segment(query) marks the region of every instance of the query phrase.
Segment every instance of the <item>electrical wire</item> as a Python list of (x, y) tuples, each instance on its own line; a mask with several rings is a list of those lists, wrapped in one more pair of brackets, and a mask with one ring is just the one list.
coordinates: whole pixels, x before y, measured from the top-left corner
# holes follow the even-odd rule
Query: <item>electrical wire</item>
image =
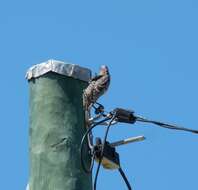
[(179, 130), (189, 132), (198, 134), (198, 130), (190, 129), (182, 127), (177, 127), (179, 126), (172, 125), (165, 123), (160, 122), (146, 119), (138, 116), (136, 116), (136, 121), (138, 121), (146, 123), (151, 123), (157, 125), (161, 127), (175, 130)]
[(95, 176), (94, 183), (94, 190), (96, 190), (98, 176), (101, 165), (101, 164), (103, 157), (104, 150), (105, 146), (105, 142), (106, 142), (109, 130), (113, 121), (114, 121), (115, 117), (115, 114), (111, 119), (109, 123), (105, 132), (105, 136), (104, 137), (102, 146), (101, 153), (98, 165)]
[(80, 148), (80, 157), (81, 163), (83, 170), (87, 173), (91, 173), (93, 167), (94, 159), (95, 156), (93, 152), (91, 153), (93, 153), (90, 167), (87, 169), (87, 167), (85, 165), (83, 158), (83, 146), (85, 142), (85, 140), (90, 132), (91, 132), (92, 129), (101, 124), (111, 119), (109, 116), (108, 118), (106, 118), (96, 123), (95, 123), (89, 128), (87, 130), (83, 136), (81, 141)]
[[(95, 111), (99, 111), (96, 113), (100, 113), (105, 119), (102, 120), (91, 125), (91, 127), (87, 129), (87, 130), (83, 136), (80, 146), (80, 153), (81, 163), (83, 170), (87, 173), (91, 173), (93, 168), (94, 162), (97, 152), (94, 148), (96, 146), (90, 147), (92, 148), (89, 147), (91, 155), (91, 163), (89, 168), (86, 167), (84, 162), (83, 155), (83, 148), (85, 141), (85, 140), (88, 136), (93, 128), (99, 125), (103, 124), (107, 121), (109, 121), (106, 129), (105, 134), (101, 148), (100, 155), (98, 156), (97, 154), (97, 157), (99, 157), (98, 165), (96, 171), (94, 182), (93, 190), (96, 190), (97, 182), (98, 177), (104, 154), (104, 151), (105, 145), (110, 127), (114, 124), (112, 123), (118, 119), (123, 117), (123, 113), (120, 114), (122, 115), (118, 115), (116, 109), (112, 112), (106, 115), (102, 109), (101, 111), (100, 111), (98, 107), (92, 106), (95, 110)], [(133, 113), (130, 114), (132, 114), (134, 118), (134, 122), (133, 123), (137, 121), (146, 123), (150, 123), (161, 127), (176, 130), (185, 131), (198, 134), (198, 130), (190, 129), (169, 124), (152, 120), (147, 119), (142, 117), (133, 115)], [(120, 173), (128, 188), (128, 190), (132, 190), (132, 188), (126, 176), (121, 167), (119, 167), (119, 173)], [(97, 103), (96, 104), (100, 106), (102, 107), (100, 108), (104, 109), (104, 108), (101, 104)], [(132, 118), (123, 118), (127, 121), (131, 119)], [(127, 114), (125, 113), (124, 117), (128, 117), (128, 111)]]
[(120, 166), (118, 170), (125, 182), (128, 188), (128, 190), (132, 190), (132, 188), (124, 172)]

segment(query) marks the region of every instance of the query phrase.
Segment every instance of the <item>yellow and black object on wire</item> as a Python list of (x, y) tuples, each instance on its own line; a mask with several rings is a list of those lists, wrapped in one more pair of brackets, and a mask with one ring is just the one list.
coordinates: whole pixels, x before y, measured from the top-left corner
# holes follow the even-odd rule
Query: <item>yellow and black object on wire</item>
[[(119, 146), (120, 145), (138, 141), (146, 139), (142, 136), (132, 138), (125, 140), (119, 141), (115, 143), (111, 143), (107, 142), (107, 138), (109, 131), (110, 128), (114, 122), (119, 123), (124, 123), (133, 124), (136, 122), (140, 122), (149, 123), (165, 128), (183, 131), (194, 133), (198, 134), (198, 130), (190, 129), (182, 127), (152, 120), (147, 119), (140, 116), (136, 116), (133, 111), (124, 109), (122, 108), (117, 108), (107, 114), (104, 114), (104, 108), (105, 107), (98, 103), (98, 107), (93, 106), (96, 115), (100, 113), (103, 118), (100, 121), (92, 123), (92, 125), (88, 128), (83, 137), (81, 143), (80, 147), (81, 163), (83, 170), (87, 173), (88, 173), (92, 172), (94, 161), (98, 162), (98, 166), (96, 170), (96, 173), (94, 181), (94, 190), (96, 190), (97, 180), (99, 172), (101, 165), (106, 169), (118, 169), (118, 170), (123, 178), (129, 190), (131, 190), (132, 189), (130, 184), (120, 165), (120, 162), (119, 155), (116, 151), (115, 146)], [(107, 126), (103, 140), (103, 143), (100, 138), (96, 138), (96, 144), (91, 147), (89, 151), (91, 155), (92, 160), (91, 161), (91, 166), (87, 167), (83, 159), (83, 151), (85, 143), (85, 138), (89, 137), (89, 133), (97, 126), (102, 125), (104, 125), (105, 122)]]

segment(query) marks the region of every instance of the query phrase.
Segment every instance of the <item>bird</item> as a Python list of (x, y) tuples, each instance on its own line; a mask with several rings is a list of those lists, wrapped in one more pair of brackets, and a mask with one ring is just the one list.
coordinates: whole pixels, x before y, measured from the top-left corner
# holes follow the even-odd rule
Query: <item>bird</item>
[(89, 85), (87, 87), (84, 91), (83, 96), (84, 94), (84, 105), (86, 110), (89, 110), (92, 104), (93, 105), (108, 89), (110, 84), (111, 78), (108, 67), (106, 65), (102, 65), (100, 68), (99, 74), (94, 77), (89, 81)]

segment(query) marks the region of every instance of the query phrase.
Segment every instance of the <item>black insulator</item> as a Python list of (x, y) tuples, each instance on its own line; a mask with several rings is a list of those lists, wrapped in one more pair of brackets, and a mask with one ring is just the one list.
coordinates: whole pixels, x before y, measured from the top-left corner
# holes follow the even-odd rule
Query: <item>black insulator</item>
[(121, 122), (127, 123), (131, 123), (132, 124), (136, 122), (136, 116), (135, 118), (134, 113), (133, 111), (120, 108), (115, 108), (113, 112), (114, 112), (116, 119), (116, 121)]

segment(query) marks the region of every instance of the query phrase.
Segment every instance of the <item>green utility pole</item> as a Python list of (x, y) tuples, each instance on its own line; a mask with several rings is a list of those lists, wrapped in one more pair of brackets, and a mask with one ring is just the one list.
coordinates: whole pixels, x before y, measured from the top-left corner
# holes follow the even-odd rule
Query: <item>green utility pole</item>
[[(48, 61), (34, 66), (29, 69), (26, 76), (29, 83), (29, 101), (30, 105), (29, 114), (29, 123), (30, 127), (29, 131), (30, 139), (29, 143), (30, 163), (29, 190), (92, 190), (92, 181), (91, 174), (86, 174), (81, 167), (79, 149), (82, 136), (86, 129), (85, 124), (82, 95), (83, 91), (86, 87), (91, 76), (91, 71), (76, 65), (70, 64), (66, 64), (62, 62), (53, 60)], [(87, 165), (90, 161), (87, 155)]]

